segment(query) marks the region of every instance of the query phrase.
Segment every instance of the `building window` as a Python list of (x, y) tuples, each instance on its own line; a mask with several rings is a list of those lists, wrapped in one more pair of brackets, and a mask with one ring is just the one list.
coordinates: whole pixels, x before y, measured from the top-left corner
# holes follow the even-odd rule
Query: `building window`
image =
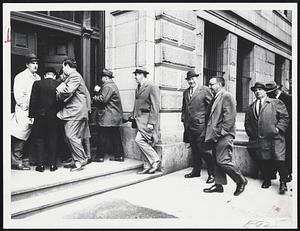
[(38, 13), (54, 17), (69, 21), (81, 24), (82, 23), (83, 15), (83, 11), (35, 11)]
[(208, 85), (209, 79), (214, 76), (223, 76), (224, 72), (223, 71), (223, 55), (224, 51), (223, 44), (227, 33), (219, 27), (211, 23), (207, 22), (205, 22), (205, 26), (204, 45), (204, 54), (203, 83), (204, 85)]

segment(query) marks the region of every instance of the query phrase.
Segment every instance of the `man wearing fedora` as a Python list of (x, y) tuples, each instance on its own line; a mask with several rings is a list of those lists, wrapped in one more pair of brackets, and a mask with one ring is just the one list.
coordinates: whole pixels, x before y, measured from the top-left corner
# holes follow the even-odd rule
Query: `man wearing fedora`
[(76, 70), (77, 64), (75, 60), (70, 58), (68, 58), (63, 61), (62, 66), (64, 74), (66, 78), (56, 89), (57, 100), (63, 102), (64, 106), (57, 114), (58, 118), (64, 121), (65, 134), (67, 138), (71, 152), (72, 156), (72, 162), (64, 167), (68, 168), (72, 171), (78, 171), (82, 170), (88, 161), (88, 157), (84, 148), (82, 141), (85, 135), (86, 128), (88, 121), (88, 115), (89, 107), (88, 103), (90, 101), (87, 97), (86, 90), (86, 86), (82, 77)]
[(271, 166), (275, 166), (279, 172), (280, 178), (279, 194), (284, 194), (287, 189), (286, 183), (287, 177), (287, 170), (285, 164), (285, 140), (284, 135), (289, 123), (288, 113), (284, 104), (281, 100), (268, 98), (266, 92), (266, 87), (263, 83), (257, 82), (251, 88), (255, 95), (256, 99), (249, 107), (245, 115), (245, 120), (244, 124), (246, 132), (249, 137), (248, 149), (251, 156), (256, 160), (263, 177), (263, 181), (262, 188), (269, 188), (271, 185)]
[(102, 71), (101, 76), (102, 85), (101, 88), (97, 85), (95, 88), (96, 94), (93, 98), (94, 105), (96, 106), (95, 115), (95, 121), (98, 126), (98, 132), (97, 153), (94, 162), (103, 162), (104, 160), (105, 154), (111, 155), (110, 161), (124, 161), (124, 153), (120, 133), (119, 127), (122, 123), (123, 112), (122, 107), (119, 91), (116, 85), (113, 80), (114, 77), (112, 72), (104, 68)]
[(32, 139), (34, 148), (37, 155), (37, 166), (35, 170), (40, 172), (44, 172), (46, 163), (48, 158), (50, 166), (50, 171), (54, 171), (57, 170), (56, 163), (57, 139), (58, 127), (59, 123), (58, 119), (56, 115), (58, 111), (58, 104), (56, 100), (56, 87), (60, 84), (55, 80), (57, 74), (54, 68), (49, 67), (45, 69), (44, 79), (34, 82), (31, 95), (29, 107), (29, 117), (34, 119), (32, 131)]
[(150, 73), (143, 67), (137, 67), (134, 72), (135, 79), (138, 84), (136, 92), (134, 107), (133, 112), (129, 119), (133, 124), (137, 126), (137, 134), (135, 140), (138, 146), (141, 150), (143, 154), (142, 156), (143, 162), (143, 170), (136, 173), (141, 174), (152, 174), (156, 172), (159, 168), (161, 164), (161, 160), (157, 153), (152, 147), (157, 143), (158, 139), (158, 121), (160, 100), (159, 91), (158, 87), (154, 85), (154, 84), (147, 80), (147, 75)]
[(199, 177), (200, 175), (202, 164), (202, 158), (204, 158), (207, 166), (208, 176), (207, 183), (214, 183), (214, 165), (212, 155), (210, 151), (205, 147), (204, 139), (205, 139), (206, 118), (206, 114), (211, 101), (213, 97), (211, 90), (206, 86), (199, 86), (198, 79), (199, 74), (196, 74), (193, 70), (187, 72), (186, 79), (189, 85), (189, 87), (183, 93), (182, 112), (181, 116), (181, 120), (184, 125), (184, 142), (191, 144), (192, 166), (192, 171), (183, 177), (188, 178)]
[(289, 116), (289, 124), (285, 134), (286, 148), (286, 164), (288, 173), (287, 182), (290, 182), (292, 179), (292, 97), (288, 94), (282, 91), (275, 81), (271, 81), (271, 82), (266, 83), (267, 93), (268, 97), (273, 98), (280, 99), (285, 105), (287, 109)]
[(227, 184), (226, 174), (228, 174), (236, 184), (236, 189), (233, 196), (239, 196), (245, 189), (247, 183), (247, 179), (242, 174), (240, 170), (236, 165), (232, 157), (233, 147), (233, 141), (235, 137), (236, 108), (236, 103), (234, 97), (229, 92), (224, 89), (225, 85), (225, 81), (223, 77), (216, 76), (209, 80), (209, 86), (214, 96), (207, 120), (207, 125), (205, 137), (205, 141), (211, 146), (216, 165), (215, 176), (215, 183), (212, 187), (202, 190), (206, 193), (212, 193), (216, 192), (221, 193), (224, 191), (223, 186)]
[(23, 150), (25, 142), (30, 136), (33, 122), (33, 118), (29, 118), (28, 113), (29, 103), (31, 94), (32, 86), (34, 82), (41, 79), (37, 73), (38, 67), (38, 60), (35, 54), (30, 54), (25, 57), (26, 69), (17, 75), (14, 80), (13, 88), (14, 96), (16, 103), (15, 107), (15, 111), (12, 115), (11, 126), (11, 145), (12, 143), (11, 152), (11, 165), (13, 169), (22, 170), (30, 170), (30, 167), (24, 164), (22, 158), (23, 154)]

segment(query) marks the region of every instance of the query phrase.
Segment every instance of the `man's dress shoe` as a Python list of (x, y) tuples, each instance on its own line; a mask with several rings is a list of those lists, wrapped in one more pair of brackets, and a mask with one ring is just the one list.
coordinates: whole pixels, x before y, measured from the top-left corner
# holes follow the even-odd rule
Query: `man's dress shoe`
[(287, 187), (286, 182), (281, 181), (280, 184), (279, 190), (279, 194), (284, 194), (285, 192), (286, 190), (287, 192)]
[(35, 169), (36, 171), (43, 172), (45, 171), (45, 167), (42, 165), (38, 165)]
[(161, 162), (159, 161), (155, 162), (154, 162), (151, 168), (148, 172), (148, 174), (154, 174), (156, 170), (157, 171), (159, 169), (160, 165)]
[(189, 173), (184, 175), (185, 179), (186, 178), (200, 177), (200, 170), (191, 170), (193, 171)]
[(62, 161), (63, 165), (64, 164), (72, 162), (72, 158), (68, 158), (68, 159)]
[(80, 171), (84, 169), (84, 165), (77, 163), (76, 165), (76, 162), (74, 167), (70, 169), (71, 172)]
[(245, 177), (245, 181), (242, 183), (238, 183), (237, 186), (235, 193), (234, 191), (234, 196), (238, 196), (239, 195), (245, 190), (245, 186), (247, 185), (248, 181)]
[(57, 170), (57, 166), (52, 164), (51, 166), (50, 164), (50, 171), (52, 172)]
[(261, 186), (261, 188), (269, 188), (271, 185), (271, 181), (269, 180), (264, 180)]
[(88, 159), (86, 164), (89, 164), (93, 161), (91, 159)]
[(289, 174), (287, 177), (286, 182), (291, 182), (292, 180), (292, 174)]
[(18, 164), (20, 165), (13, 166), (12, 169), (19, 170), (31, 170), (31, 168), (30, 167), (23, 164)]
[(119, 161), (123, 162), (124, 161), (124, 157), (122, 156), (118, 156), (120, 157), (112, 157), (108, 160), (113, 161)]
[(73, 164), (68, 164), (63, 166), (65, 167), (63, 168), (74, 168), (76, 166)]
[(212, 183), (216, 180), (215, 179), (214, 175), (209, 175), (207, 180), (206, 183)]
[(213, 192), (223, 193), (224, 191), (223, 186), (221, 185), (215, 185), (217, 184), (214, 185), (209, 188), (204, 189), (203, 191), (206, 193), (215, 193)]
[(92, 161), (95, 162), (104, 162), (104, 158), (96, 158)]
[(148, 173), (148, 171), (152, 168), (145, 168), (142, 170), (137, 172), (137, 174), (144, 174)]

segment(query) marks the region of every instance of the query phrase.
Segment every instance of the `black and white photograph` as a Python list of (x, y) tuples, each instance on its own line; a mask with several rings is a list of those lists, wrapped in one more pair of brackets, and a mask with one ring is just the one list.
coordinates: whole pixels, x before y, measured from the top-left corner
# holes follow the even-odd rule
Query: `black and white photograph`
[(70, 228), (75, 229), (136, 228), (167, 229), (246, 228), (257, 229), (298, 228), (297, 177), (297, 18), (297, 3), (110, 3), (83, 3), (3, 3), (3, 216), (3, 228), (12, 228)]

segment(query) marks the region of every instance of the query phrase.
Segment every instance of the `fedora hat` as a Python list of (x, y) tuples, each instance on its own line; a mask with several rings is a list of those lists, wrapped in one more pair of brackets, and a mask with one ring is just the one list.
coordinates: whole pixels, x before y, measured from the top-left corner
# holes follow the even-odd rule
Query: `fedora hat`
[(265, 84), (267, 93), (268, 93), (272, 92), (280, 88), (280, 85), (279, 87), (275, 81), (271, 81)]
[(25, 59), (26, 63), (29, 63), (33, 62), (38, 61), (38, 59), (36, 55), (32, 53), (33, 54), (30, 54), (26, 55)]
[(254, 84), (255, 85), (251, 87), (251, 91), (253, 91), (257, 88), (260, 88), (266, 90), (266, 86), (262, 83), (261, 82), (257, 82)]
[(101, 77), (104, 76), (106, 76), (110, 78), (114, 78), (113, 74), (114, 73), (108, 70), (109, 69), (104, 68), (101, 73)]
[(146, 75), (150, 73), (148, 72), (147, 72), (146, 68), (142, 67), (137, 67), (133, 73), (135, 74), (138, 73), (142, 73)]
[(47, 67), (44, 72), (44, 75), (49, 72), (51, 72), (56, 75), (57, 75), (57, 73), (55, 69), (56, 68), (51, 67)]
[(196, 74), (194, 70), (190, 70), (192, 71), (188, 71), (187, 74), (186, 78), (185, 79), (187, 80), (193, 77), (198, 77), (199, 75), (200, 74)]

